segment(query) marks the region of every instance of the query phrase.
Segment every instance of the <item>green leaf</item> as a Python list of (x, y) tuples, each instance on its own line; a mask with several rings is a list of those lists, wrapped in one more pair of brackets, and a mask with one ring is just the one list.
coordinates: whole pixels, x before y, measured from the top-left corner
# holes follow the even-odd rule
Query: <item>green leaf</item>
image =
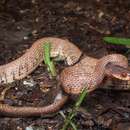
[(120, 45), (130, 45), (130, 39), (128, 38), (124, 38), (110, 37), (104, 37), (103, 40), (108, 43)]
[(54, 64), (55, 63), (51, 61), (48, 65), (51, 73), (53, 75), (51, 76), (56, 76), (57, 74), (56, 73), (56, 69)]
[(44, 61), (46, 65), (50, 63), (50, 48), (51, 46), (49, 42), (47, 42), (43, 44), (44, 52)]
[(75, 107), (79, 108), (78, 107), (80, 106), (87, 94), (87, 92), (85, 88), (84, 88), (79, 97), (75, 105)]
[(44, 54), (44, 62), (47, 66), (49, 71), (50, 71), (52, 76), (56, 76), (56, 71), (54, 63), (51, 59), (50, 55), (51, 47), (51, 43), (47, 42), (43, 44)]

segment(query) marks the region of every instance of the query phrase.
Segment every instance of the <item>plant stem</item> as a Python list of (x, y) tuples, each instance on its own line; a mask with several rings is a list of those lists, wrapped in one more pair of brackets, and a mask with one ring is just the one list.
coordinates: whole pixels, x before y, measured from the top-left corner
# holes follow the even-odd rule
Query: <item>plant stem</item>
[(72, 110), (69, 114), (65, 121), (65, 123), (62, 129), (60, 130), (66, 130), (68, 126), (72, 121), (72, 120), (76, 114), (76, 113), (84, 99), (87, 94), (87, 93), (86, 89), (83, 89), (83, 90), (79, 96), (75, 104), (73, 109)]
[(43, 44), (44, 54), (44, 61), (48, 68), (51, 73), (51, 74), (54, 78), (57, 74), (56, 73), (56, 69), (54, 63), (51, 59), (50, 57), (51, 45), (49, 42), (47, 42)]

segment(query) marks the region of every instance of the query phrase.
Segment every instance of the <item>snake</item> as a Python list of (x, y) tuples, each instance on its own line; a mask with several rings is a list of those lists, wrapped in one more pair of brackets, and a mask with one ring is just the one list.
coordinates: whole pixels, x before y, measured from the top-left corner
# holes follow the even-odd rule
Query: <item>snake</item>
[[(125, 56), (118, 54), (113, 54), (102, 57), (104, 58), (98, 59), (87, 56), (79, 61), (80, 58), (82, 54), (82, 52), (78, 47), (68, 40), (54, 37), (46, 37), (38, 40), (32, 44), (32, 45), (22, 56), (15, 60), (9, 63), (0, 66), (0, 84), (6, 84), (14, 82), (15, 80), (19, 80), (24, 78), (25, 77), (38, 67), (38, 66), (44, 59), (44, 52), (43, 45), (47, 42), (51, 43), (51, 50), (50, 54), (52, 58), (57, 58), (57, 57), (61, 60), (65, 61), (69, 66), (64, 69), (61, 73), (59, 77), (60, 82), (63, 89), (67, 94), (79, 94), (85, 86), (88, 92), (89, 92), (96, 89), (106, 75), (109, 76), (117, 78), (123, 80), (130, 80), (130, 72), (127, 70), (128, 64), (127, 58)], [(27, 106), (20, 107), (12, 106), (4, 104), (0, 104), (0, 115), (15, 117), (22, 117), (39, 116), (43, 114), (53, 113), (53, 112), (57, 111), (64, 105), (68, 98), (68, 95), (66, 95), (60, 92), (56, 96), (53, 103), (47, 106), (39, 107), (25, 107)]]
[(43, 44), (47, 42), (50, 43), (51, 43), (51, 50), (50, 54), (52, 58), (56, 57), (60, 59), (61, 60), (65, 60), (65, 62), (69, 65), (71, 65), (78, 61), (78, 60), (81, 55), (81, 51), (73, 44), (67, 40), (64, 40), (59, 38), (45, 37), (47, 38), (42, 38), (33, 43), (33, 45), (28, 49), (26, 53), (19, 58), (9, 63), (0, 66), (0, 84), (12, 83), (13, 81), (22, 79), (32, 72), (44, 59), (44, 53)]
[(111, 77), (122, 80), (127, 81), (129, 81), (130, 79), (130, 71), (127, 69), (128, 65), (128, 61), (126, 57), (120, 54), (110, 54), (98, 59), (87, 56), (80, 61), (79, 63), (64, 69), (61, 74), (60, 76), (60, 80), (62, 84), (62, 86), (65, 92), (69, 94), (79, 94), (85, 87), (87, 92), (90, 92), (96, 89), (100, 84), (103, 80), (105, 76)]

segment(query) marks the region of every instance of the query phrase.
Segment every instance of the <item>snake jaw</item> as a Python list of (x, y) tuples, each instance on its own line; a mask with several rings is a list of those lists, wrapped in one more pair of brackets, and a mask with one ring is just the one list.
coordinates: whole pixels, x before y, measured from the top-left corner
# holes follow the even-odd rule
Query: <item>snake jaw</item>
[(123, 73), (123, 77), (121, 73), (121, 75), (116, 75), (114, 76), (113, 74), (113, 77), (118, 79), (126, 81), (130, 81), (130, 74), (129, 76), (126, 72), (125, 76), (126, 75), (125, 77)]
[[(121, 80), (128, 81), (130, 80), (130, 70), (128, 70), (128, 69), (118, 65), (110, 64), (110, 67), (108, 64), (107, 68), (107, 72), (106, 72), (108, 75), (113, 77)], [(109, 75), (109, 74), (110, 74), (111, 75)]]

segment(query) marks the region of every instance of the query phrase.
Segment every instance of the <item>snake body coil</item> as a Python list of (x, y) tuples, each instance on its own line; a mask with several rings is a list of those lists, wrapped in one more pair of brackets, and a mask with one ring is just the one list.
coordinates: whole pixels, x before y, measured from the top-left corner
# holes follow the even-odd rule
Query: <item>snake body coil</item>
[[(103, 78), (107, 75), (106, 70), (106, 66), (108, 63), (112, 63), (116, 65), (121, 66), (125, 68), (129, 67), (128, 66), (128, 62), (126, 57), (122, 55), (118, 54), (113, 54), (105, 56), (104, 57), (98, 60), (93, 58), (87, 57), (83, 59), (77, 64), (73, 66), (66, 68), (63, 70), (60, 76), (61, 79), (60, 79), (62, 83), (62, 87), (64, 88), (65, 92), (72, 94), (79, 94), (84, 87), (86, 87), (87, 91), (89, 92), (97, 88), (98, 85), (102, 82)], [(130, 76), (122, 77), (122, 75), (118, 76), (117, 73), (115, 75), (111, 75), (111, 76), (122, 79), (123, 80), (129, 80)]]
[(77, 47), (67, 40), (64, 40), (59, 38), (55, 38), (47, 37), (49, 38), (44, 38), (40, 39), (33, 43), (32, 47), (29, 49), (27, 51), (24, 55), (17, 59), (7, 64), (3, 65), (0, 66), (0, 84), (10, 83), (16, 80), (19, 80), (25, 77), (29, 74), (42, 62), (44, 58), (44, 54), (43, 45), (46, 41), (47, 42), (51, 43), (51, 57), (60, 57), (62, 61), (63, 60), (66, 60), (67, 64), (70, 65), (71, 65), (78, 61), (79, 57), (81, 56), (81, 52)]
[[(19, 80), (25, 77), (29, 74), (42, 62), (44, 58), (44, 54), (43, 45), (44, 43), (49, 42), (51, 43), (51, 57), (60, 57), (61, 59), (66, 61), (68, 65), (72, 65), (78, 61), (80, 56), (81, 56), (81, 51), (73, 44), (67, 40), (65, 40), (57, 38), (47, 37), (49, 38), (43, 38), (34, 42), (31, 48), (27, 50), (27, 51), (24, 55), (17, 59), (7, 64), (3, 65), (0, 66), (0, 84), (10, 83), (14, 81), (15, 80)], [(76, 94), (80, 93), (84, 86), (85, 87), (86, 87), (88, 92), (89, 92), (95, 89), (102, 81), (105, 75), (110, 75), (117, 78), (125, 80), (129, 80), (130, 78), (130, 74), (127, 79), (127, 76), (122, 77), (120, 74), (119, 76), (111, 71), (112, 72), (106, 71), (106, 67), (108, 63), (112, 63), (119, 66), (126, 68), (127, 68), (128, 65), (127, 60), (124, 56), (117, 54), (112, 54), (114, 55), (109, 55), (102, 58), (98, 60), (99, 59), (92, 58), (87, 56), (78, 63), (73, 66), (64, 69), (60, 75), (60, 80), (65, 91), (66, 92), (72, 94)], [(62, 95), (60, 96), (56, 96), (56, 97), (55, 101), (51, 104), (47, 106), (41, 107), (22, 107), (8, 106), (4, 104), (0, 104), (0, 112), (2, 115), (13, 116), (17, 117), (18, 116), (37, 116), (57, 111), (59, 109), (60, 109), (67, 100), (68, 96), (64, 96)]]
[[(69, 65), (72, 65), (79, 60), (79, 58), (81, 55), (81, 51), (73, 44), (67, 40), (65, 40), (58, 38), (47, 37), (45, 38), (40, 39), (33, 43), (32, 47), (29, 49), (27, 51), (24, 55), (17, 59), (7, 64), (3, 65), (0, 66), (0, 84), (3, 84), (10, 83), (16, 80), (19, 80), (25, 77), (29, 74), (42, 62), (44, 58), (44, 54), (43, 45), (47, 42), (49, 42), (51, 45), (51, 57), (58, 57), (62, 60), (67, 61), (65, 62)], [(23, 116), (21, 117), (36, 116), (40, 116), (40, 115), (54, 112), (61, 108), (63, 105), (67, 100), (68, 96), (61, 95), (58, 99), (57, 101), (57, 99), (51, 104), (47, 106), (39, 107), (21, 107), (9, 106), (4, 104), (0, 104), (0, 111), (1, 115), (4, 115), (16, 117)], [(56, 97), (59, 95), (58, 93)]]

